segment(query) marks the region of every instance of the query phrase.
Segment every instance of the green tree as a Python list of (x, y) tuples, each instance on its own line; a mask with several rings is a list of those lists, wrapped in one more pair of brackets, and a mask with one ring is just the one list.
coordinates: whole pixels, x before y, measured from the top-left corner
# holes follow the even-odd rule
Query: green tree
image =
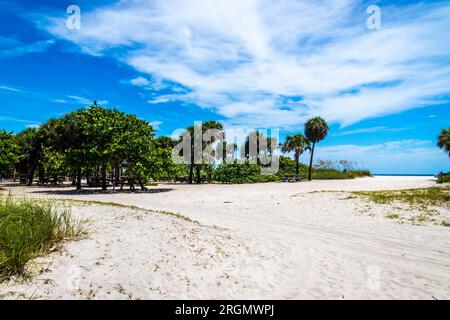
[[(189, 164), (189, 174), (188, 183), (191, 184), (193, 183), (194, 168), (196, 172), (196, 182), (201, 184), (201, 170), (203, 162), (199, 163), (195, 163), (194, 154), (195, 150), (194, 149), (194, 141), (201, 141), (202, 145), (201, 147), (202, 153), (207, 147), (211, 147), (212, 144), (218, 140), (214, 137), (209, 141), (203, 142), (203, 136), (208, 130), (213, 129), (221, 131), (223, 130), (223, 126), (220, 122), (216, 121), (207, 121), (202, 124), (201, 130), (195, 130), (195, 126), (191, 126), (186, 129), (187, 134), (191, 137), (191, 158)], [(202, 136), (196, 136), (196, 134), (200, 135)]]
[(55, 151), (64, 156), (67, 171), (72, 173), (77, 190), (82, 189), (82, 176), (83, 172), (89, 165), (89, 151), (88, 146), (89, 138), (87, 130), (85, 128), (88, 122), (86, 110), (80, 110), (68, 113), (64, 117), (56, 119), (52, 119), (42, 126), (41, 125), (40, 134), (44, 142), (45, 146)]
[(299, 172), (299, 162), (300, 156), (305, 150), (309, 150), (310, 148), (310, 143), (306, 137), (304, 135), (300, 134), (294, 134), (294, 135), (286, 137), (286, 140), (282, 146), (282, 152), (287, 153), (294, 152), (294, 156), (296, 164), (296, 173), (298, 176)]
[(315, 117), (308, 120), (305, 124), (305, 133), (306, 137), (312, 144), (310, 160), (309, 167), (308, 176), (308, 180), (311, 181), (312, 179), (312, 166), (315, 147), (316, 143), (322, 140), (327, 136), (329, 129), (328, 125), (326, 121), (320, 117)]
[(450, 158), (450, 127), (447, 129), (442, 129), (441, 133), (438, 137), (438, 139), (437, 146), (446, 152)]
[(164, 171), (165, 161), (170, 157), (164, 149), (159, 147), (155, 140), (153, 127), (148, 122), (138, 118), (133, 115), (123, 113), (113, 109), (113, 117), (115, 117), (113, 133), (111, 137), (110, 152), (112, 164), (120, 162), (126, 162), (130, 175), (138, 179), (142, 189), (145, 189), (144, 184), (150, 180), (159, 177)]
[(35, 173), (38, 167), (41, 156), (42, 150), (42, 139), (37, 128), (29, 128), (19, 133), (16, 137), (16, 140), (18, 148), (18, 159), (16, 167), (18, 172), (22, 175), (25, 175), (25, 181), (28, 185), (32, 184)]
[(116, 169), (125, 162), (129, 174), (138, 179), (142, 189), (146, 181), (156, 174), (159, 169), (163, 166), (160, 148), (156, 147), (153, 141), (154, 137), (154, 129), (149, 123), (132, 115), (126, 114), (116, 109), (106, 109), (99, 106), (95, 103), (85, 109), (72, 112), (61, 118), (50, 121), (41, 128), (43, 139), (47, 145), (65, 156), (65, 163), (70, 164), (71, 170), (75, 172), (77, 189), (81, 189), (81, 180), (83, 172), (88, 172), (93, 168), (100, 167), (102, 178), (102, 189), (107, 190), (106, 180), (108, 169), (112, 168)]
[(165, 136), (161, 136), (155, 139), (155, 146), (157, 150), (159, 150), (161, 160), (163, 164), (161, 167), (161, 172), (158, 176), (158, 178), (169, 178), (186, 177), (188, 176), (188, 172), (187, 168), (185, 164), (177, 164), (173, 163), (171, 156), (172, 156), (172, 151), (173, 147), (175, 147), (178, 142), (172, 140), (172, 138)]
[(18, 153), (19, 149), (14, 135), (12, 132), (8, 132), (4, 130), (0, 130), (0, 177), (8, 177), (12, 176), (15, 169), (15, 166), (18, 160)]

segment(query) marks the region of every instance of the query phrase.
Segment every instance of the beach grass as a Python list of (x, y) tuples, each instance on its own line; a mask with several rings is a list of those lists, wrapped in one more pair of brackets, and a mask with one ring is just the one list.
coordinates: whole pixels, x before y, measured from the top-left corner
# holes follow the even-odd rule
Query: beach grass
[(27, 262), (36, 257), (54, 250), (63, 239), (78, 237), (86, 233), (81, 224), (71, 219), (70, 213), (70, 209), (56, 206), (48, 201), (31, 200), (26, 198), (15, 199), (10, 196), (0, 196), (0, 281), (8, 278), (14, 275), (26, 275), (26, 267)]
[(414, 189), (381, 191), (363, 191), (351, 192), (355, 195), (367, 197), (372, 201), (379, 204), (387, 204), (398, 201), (414, 206), (440, 206), (450, 208), (450, 187), (435, 187), (418, 189)]
[(90, 206), (94, 205), (114, 207), (142, 211), (150, 213), (164, 214), (165, 215), (174, 217), (178, 219), (184, 220), (195, 224), (200, 225), (200, 222), (199, 222), (181, 214), (164, 210), (152, 210), (132, 205), (127, 205), (119, 203), (114, 202), (100, 201), (90, 200), (68, 199), (54, 199), (54, 201), (59, 201), (66, 204), (85, 205)]

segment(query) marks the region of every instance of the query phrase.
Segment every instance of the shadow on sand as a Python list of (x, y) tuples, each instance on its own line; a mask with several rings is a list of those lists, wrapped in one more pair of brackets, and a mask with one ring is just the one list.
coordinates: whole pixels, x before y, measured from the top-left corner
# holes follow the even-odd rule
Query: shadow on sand
[(125, 189), (121, 190), (116, 190), (114, 191), (111, 189), (104, 191), (100, 189), (89, 189), (75, 190), (73, 187), (68, 190), (67, 188), (58, 190), (52, 189), (54, 190), (40, 190), (30, 191), (30, 193), (42, 194), (61, 195), (84, 195), (107, 194), (149, 194), (156, 193), (169, 192), (173, 190), (172, 188), (154, 188), (143, 190), (136, 190), (134, 191)]
[(17, 183), (9, 182), (4, 182), (0, 184), (0, 189), (4, 191), (11, 190), (18, 188), (22, 188), (27, 189), (27, 193), (57, 195), (83, 195), (106, 194), (148, 194), (165, 192), (169, 192), (174, 189), (170, 187), (152, 187), (142, 191), (139, 187), (134, 190), (130, 190), (129, 188), (125, 188), (121, 190), (117, 188), (113, 191), (113, 187), (109, 187), (108, 190), (104, 191), (100, 188), (96, 188), (84, 186), (82, 190), (76, 190), (74, 186), (70, 185), (35, 185), (29, 186), (21, 185)]

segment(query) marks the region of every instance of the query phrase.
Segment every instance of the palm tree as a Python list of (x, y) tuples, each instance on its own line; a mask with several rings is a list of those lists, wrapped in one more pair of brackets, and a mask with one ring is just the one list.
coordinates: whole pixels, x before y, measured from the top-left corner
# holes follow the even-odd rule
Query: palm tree
[[(203, 142), (202, 136), (198, 137), (195, 136), (196, 130), (194, 130), (194, 126), (190, 126), (186, 130), (191, 137), (191, 157), (189, 167), (189, 176), (188, 183), (191, 184), (193, 183), (194, 167), (196, 171), (196, 177), (197, 183), (201, 183), (201, 171), (202, 163), (195, 163), (194, 158), (194, 141), (198, 140), (198, 139), (202, 141), (202, 153), (206, 146), (214, 142), (216, 140), (214, 136), (210, 142)], [(216, 121), (207, 121), (202, 124), (201, 132), (197, 133), (203, 135), (207, 130), (212, 129), (216, 129), (221, 131), (223, 130), (223, 126), (220, 122)]]
[(305, 134), (307, 138), (312, 144), (311, 154), (309, 168), (308, 177), (308, 181), (312, 181), (312, 167), (315, 144), (324, 139), (328, 133), (329, 129), (328, 125), (326, 121), (320, 117), (315, 117), (308, 120), (305, 124)]
[(450, 156), (450, 127), (447, 129), (442, 129), (441, 133), (438, 137), (438, 144), (437, 142), (438, 147), (444, 150), (444, 152), (448, 153), (449, 158)]
[(294, 155), (296, 163), (296, 174), (299, 175), (299, 159), (301, 154), (306, 150), (310, 150), (310, 143), (306, 137), (304, 135), (300, 134), (294, 134), (294, 135), (286, 137), (286, 141), (285, 142), (282, 146), (282, 152), (286, 153), (293, 152), (294, 152)]

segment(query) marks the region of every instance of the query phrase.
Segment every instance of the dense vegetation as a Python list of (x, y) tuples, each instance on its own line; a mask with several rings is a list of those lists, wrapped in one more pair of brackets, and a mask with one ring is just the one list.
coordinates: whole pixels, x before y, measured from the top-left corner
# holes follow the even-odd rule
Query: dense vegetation
[(256, 164), (250, 164), (247, 160), (243, 163), (239, 164), (238, 163), (232, 164), (222, 164), (217, 167), (214, 171), (214, 180), (223, 183), (230, 183), (234, 184), (247, 183), (251, 183), (270, 182), (279, 181), (279, 175), (262, 175), (260, 166)]
[(440, 173), (437, 178), (437, 183), (450, 183), (450, 172), (448, 173)]
[(63, 118), (52, 119), (37, 129), (32, 128), (21, 132), (15, 136), (10, 133), (2, 131), (0, 166), (2, 177), (14, 177), (19, 176), (22, 182), (31, 185), (36, 177), (41, 181), (46, 177), (52, 177), (56, 185), (58, 176), (70, 176), (77, 189), (81, 189), (83, 176), (88, 181), (94, 177), (101, 177), (101, 187), (106, 190), (107, 177), (118, 176), (122, 174), (135, 177), (142, 188), (149, 181), (167, 173), (165, 169), (170, 161), (170, 150), (160, 147), (154, 135), (154, 129), (149, 123), (132, 115), (121, 112), (116, 109), (103, 109), (94, 102), (93, 106), (66, 114)]
[[(39, 127), (27, 129), (15, 135), (4, 130), (0, 131), (0, 177), (18, 179), (23, 183), (30, 185), (35, 182), (56, 184), (67, 176), (78, 190), (84, 185), (101, 187), (104, 191), (111, 182), (117, 186), (122, 177), (130, 177), (144, 189), (146, 184), (152, 181), (165, 180), (185, 181), (189, 183), (213, 182), (226, 183), (249, 183), (279, 181), (284, 174), (296, 174), (304, 179), (345, 179), (368, 175), (369, 172), (321, 161), (308, 167), (300, 162), (300, 155), (306, 151), (311, 152), (310, 163), (312, 164), (315, 145), (326, 137), (329, 125), (320, 117), (311, 118), (305, 125), (305, 134), (298, 133), (287, 136), (286, 141), (279, 144), (283, 153), (293, 154), (294, 160), (273, 153), (272, 147), (279, 143), (257, 131), (250, 133), (241, 148), (233, 143), (227, 143), (223, 138), (223, 125), (216, 121), (206, 121), (198, 131), (195, 126), (188, 127), (178, 140), (167, 137), (156, 137), (154, 128), (147, 122), (138, 118), (134, 115), (123, 113), (116, 109), (108, 109), (98, 106), (95, 101), (91, 106), (67, 114), (62, 117), (50, 120)], [(172, 160), (173, 148), (188, 136), (190, 140), (190, 157), (181, 164), (175, 164)], [(200, 152), (204, 155), (211, 150), (211, 159), (194, 160), (194, 142), (198, 135), (203, 138), (209, 129), (215, 129), (219, 134), (206, 141), (201, 140)], [(280, 163), (280, 170), (275, 174), (262, 174), (261, 170), (271, 165), (261, 159), (270, 159), (277, 156)], [(231, 162), (219, 161), (223, 158), (233, 158)], [(256, 150), (257, 157), (253, 154), (249, 150)], [(182, 150), (178, 155), (184, 157)], [(259, 146), (262, 141), (266, 146)], [(238, 149), (240, 157), (237, 161)]]
[(66, 238), (79, 236), (83, 234), (83, 231), (78, 223), (70, 220), (69, 210), (56, 208), (49, 202), (40, 202), (24, 199), (15, 200), (10, 197), (0, 197), (0, 281), (14, 274), (24, 274), (26, 264), (29, 260), (54, 248), (58, 242)]

